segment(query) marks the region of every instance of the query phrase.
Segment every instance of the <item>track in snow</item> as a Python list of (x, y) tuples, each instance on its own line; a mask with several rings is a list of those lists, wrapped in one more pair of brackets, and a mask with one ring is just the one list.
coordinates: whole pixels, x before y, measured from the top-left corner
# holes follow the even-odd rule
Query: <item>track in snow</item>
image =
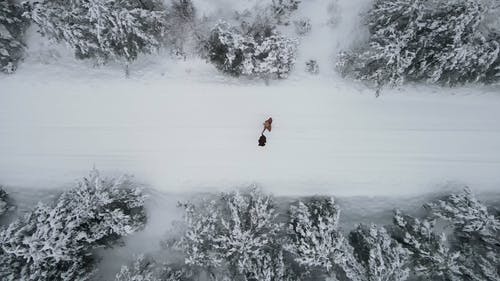
[[(2, 88), (10, 90), (0, 94), (0, 183), (6, 185), (52, 187), (63, 185), (81, 177), (94, 165), (105, 172), (130, 173), (157, 188), (170, 191), (213, 190), (257, 183), (277, 194), (298, 194), (327, 193), (349, 195), (373, 195), (412, 194), (431, 190), (450, 181), (469, 185), (474, 188), (494, 190), (500, 186), (500, 97), (493, 95), (465, 95), (473, 90), (462, 89), (460, 95), (450, 95), (449, 90), (442, 93), (399, 93), (389, 92), (376, 100), (371, 93), (331, 81), (286, 82), (270, 85), (232, 85), (191, 81), (157, 80), (153, 82), (115, 79), (101, 80), (62, 79), (57, 81), (22, 82), (20, 77), (1, 79)], [(270, 115), (275, 120), (265, 149), (257, 146), (262, 121)]]

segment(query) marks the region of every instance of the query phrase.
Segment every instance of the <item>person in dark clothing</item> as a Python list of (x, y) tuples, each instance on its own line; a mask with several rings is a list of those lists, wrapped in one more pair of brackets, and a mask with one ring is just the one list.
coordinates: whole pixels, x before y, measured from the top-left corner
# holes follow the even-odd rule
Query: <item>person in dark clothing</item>
[(262, 134), (258, 141), (260, 147), (261, 146), (265, 146), (266, 142), (266, 137)]

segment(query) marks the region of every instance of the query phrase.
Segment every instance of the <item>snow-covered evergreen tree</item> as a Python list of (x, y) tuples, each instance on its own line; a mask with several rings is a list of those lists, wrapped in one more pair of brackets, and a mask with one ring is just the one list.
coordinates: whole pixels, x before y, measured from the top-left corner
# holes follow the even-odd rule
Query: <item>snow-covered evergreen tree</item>
[(488, 32), (482, 32), (481, 26), (484, 21), (486, 11), (482, 0), (454, 0), (450, 1), (440, 0), (376, 0), (366, 19), (370, 34), (369, 40), (367, 45), (349, 52), (342, 52), (339, 57), (338, 67), (342, 74), (352, 76), (357, 79), (370, 81), (380, 85), (400, 85), (406, 81), (427, 81), (452, 86), (458, 84), (470, 82), (487, 82), (498, 81), (496, 66), (500, 50), (500, 41)]
[(172, 0), (172, 15), (174, 15), (178, 18), (183, 19), (183, 21), (188, 22), (194, 21), (196, 14), (195, 8), (193, 3), (192, 0)]
[(500, 217), (490, 214), (486, 206), (484, 205), (475, 198), (470, 189), (467, 188), (462, 194), (453, 194), (443, 200), (425, 205), (434, 215), (451, 223), (453, 227), (453, 234), (450, 240), (452, 249), (460, 252), (459, 260), (462, 273), (466, 280), (500, 280)]
[(311, 74), (319, 74), (319, 66), (316, 60), (311, 59), (311, 60), (306, 61), (306, 72), (310, 73)]
[(460, 272), (458, 263), (459, 253), (451, 250), (448, 246), (447, 240), (444, 233), (439, 234), (434, 231), (435, 221), (426, 219), (420, 219), (405, 215), (396, 210), (393, 221), (393, 226), (391, 229), (391, 236), (405, 248), (409, 250), (411, 254), (411, 269), (413, 274), (423, 280), (439, 280), (448, 281), (463, 280)]
[(0, 216), (4, 215), (8, 210), (9, 209), (8, 196), (7, 192), (0, 186)]
[(371, 281), (394, 280), (402, 281), (408, 279), (409, 275), (409, 251), (405, 249), (389, 235), (384, 227), (378, 227), (373, 224), (369, 226), (365, 225), (360, 225), (354, 230), (349, 233), (349, 240), (354, 249), (354, 254), (358, 261), (363, 265), (365, 272), (366, 280)]
[(167, 47), (171, 49), (174, 55), (178, 57), (185, 58), (189, 50), (195, 48), (195, 42), (198, 38), (196, 22), (196, 10), (192, 0), (172, 0), (170, 6), (167, 11), (166, 20), (166, 25), (164, 37), (167, 42)]
[(31, 19), (39, 26), (41, 34), (53, 39), (66, 43), (75, 50), (76, 57), (82, 59), (90, 58), (94, 59), (99, 63), (103, 63), (111, 59), (124, 61), (126, 65), (137, 58), (140, 53), (151, 53), (159, 47), (164, 26), (164, 8), (161, 0), (78, 0), (41, 0), (32, 5)]
[(33, 211), (12, 223), (0, 232), (0, 280), (90, 280), (93, 269), (93, 262), (95, 258), (91, 251), (99, 247), (112, 246), (123, 236), (127, 235), (143, 227), (146, 220), (146, 216), (144, 208), (144, 197), (138, 189), (128, 180), (104, 180), (94, 169), (89, 177), (80, 182), (78, 186), (62, 193), (54, 205), (39, 204)]
[(308, 18), (304, 18), (294, 21), (295, 31), (298, 35), (303, 36), (309, 33), (311, 33), (310, 32), (312, 28), (311, 24), (311, 20)]
[(183, 266), (168, 264), (162, 264), (156, 261), (153, 257), (142, 254), (132, 264), (123, 266), (120, 271), (116, 276), (115, 281), (189, 281), (194, 280), (192, 270), (188, 269)]
[(130, 265), (125, 265), (121, 267), (120, 272), (116, 276), (115, 281), (160, 281), (159, 277), (155, 271), (155, 261), (144, 255), (140, 255), (134, 263)]
[(361, 266), (354, 257), (352, 248), (338, 227), (340, 211), (335, 203), (333, 198), (313, 198), (305, 202), (300, 201), (290, 207), (289, 240), (284, 248), (293, 255), (296, 261), (306, 270), (312, 273), (319, 271), (338, 279), (343, 280), (364, 280), (363, 270)]
[(352, 52), (342, 52), (339, 57), (338, 67), (344, 75), (352, 75), (358, 79), (372, 81), (378, 84), (400, 85), (404, 82), (406, 70), (412, 64), (415, 57), (415, 50), (407, 48), (410, 41), (415, 39), (417, 31), (418, 19), (421, 17), (424, 10), (424, 0), (411, 1), (409, 0), (377, 0), (367, 17), (367, 21), (370, 33), (369, 46), (358, 49)]
[[(489, 39), (489, 35), (481, 33), (479, 28), (484, 19), (485, 9), (481, 0), (455, 0), (443, 2), (438, 8), (438, 11), (446, 14), (445, 16), (437, 15), (432, 18), (434, 21), (430, 27), (433, 28), (428, 42), (434, 42), (437, 48), (442, 48), (441, 53), (438, 57), (428, 54), (421, 57), (417, 56), (417, 61), (421, 63), (427, 63), (429, 70), (428, 80), (435, 82), (439, 81), (448, 84), (453, 85), (464, 82), (474, 82), (486, 79), (485, 75), (492, 65), (497, 60), (500, 50), (500, 42)], [(414, 73), (421, 69), (414, 68)], [(433, 26), (440, 25), (447, 28)]]
[(263, 280), (267, 281), (288, 280), (290, 275), (289, 270), (283, 258), (282, 248), (277, 235), (282, 227), (276, 220), (276, 213), (273, 199), (253, 187), (247, 191), (226, 193), (212, 200), (205, 200), (201, 203), (196, 205), (190, 203), (184, 204), (186, 229), (184, 235), (176, 245), (186, 254), (185, 261), (187, 265), (202, 267), (211, 275), (213, 280), (224, 280), (224, 278), (231, 278), (228, 280)]
[(253, 73), (258, 75), (260, 77), (269, 77), (286, 78), (292, 70), (295, 62), (295, 55), (297, 47), (297, 41), (285, 38), (280, 35), (275, 34), (265, 38), (261, 42), (257, 41), (255, 52), (253, 55)]
[(27, 24), (22, 15), (22, 9), (16, 5), (16, 2), (12, 0), (2, 0), (0, 3), (0, 72), (9, 73), (13, 73), (16, 69), (18, 63), (22, 56), (24, 50), (23, 39), (24, 32)]
[(207, 43), (208, 55), (210, 61), (215, 64), (218, 69), (226, 73), (236, 76), (242, 75), (251, 77), (254, 76), (266, 78), (286, 78), (291, 71), (295, 61), (295, 54), (297, 46), (297, 41), (281, 36), (272, 28), (261, 28), (251, 34), (243, 34), (241, 30), (232, 26), (225, 22), (219, 22), (212, 31)]
[(292, 13), (297, 10), (301, 1), (302, 0), (272, 0), (272, 3), (271, 8), (279, 24), (285, 24), (285, 25), (289, 23), (289, 19)]

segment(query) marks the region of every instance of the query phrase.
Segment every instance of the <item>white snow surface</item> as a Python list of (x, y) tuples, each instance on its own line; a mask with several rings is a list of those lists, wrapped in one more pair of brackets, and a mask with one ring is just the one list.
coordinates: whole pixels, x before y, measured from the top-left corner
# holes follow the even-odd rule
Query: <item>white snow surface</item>
[[(495, 87), (449, 89), (409, 86), (399, 90), (386, 90), (380, 98), (375, 98), (372, 90), (355, 83), (325, 76), (313, 77), (298, 73), (286, 81), (272, 82), (267, 86), (262, 82), (226, 78), (204, 62), (188, 61), (137, 68), (131, 79), (124, 79), (120, 70), (112, 67), (92, 69), (82, 64), (71, 66), (33, 64), (22, 66), (17, 74), (0, 78), (0, 182), (6, 186), (59, 187), (81, 177), (94, 165), (107, 174), (130, 173), (155, 188), (171, 192), (219, 190), (256, 183), (276, 194), (299, 195), (317, 193), (344, 195), (388, 195), (411, 194), (428, 191), (451, 181), (470, 186), (476, 190), (496, 190), (500, 185), (500, 91)], [(269, 116), (274, 117), (273, 131), (267, 134), (268, 144), (264, 148), (256, 146), (263, 122)]]
[[(296, 68), (289, 79), (269, 83), (227, 77), (202, 60), (191, 58), (186, 61), (173, 61), (164, 54), (142, 57), (132, 65), (130, 79), (124, 79), (122, 67), (118, 63), (95, 69), (90, 63), (74, 60), (70, 50), (49, 43), (30, 29), (27, 58), (15, 74), (0, 76), (0, 184), (6, 186), (55, 188), (66, 186), (85, 175), (94, 165), (105, 174), (118, 175), (124, 173), (134, 174), (138, 180), (160, 190), (169, 192), (212, 191), (257, 184), (277, 195), (304, 195), (317, 193), (343, 195), (399, 195), (424, 193), (449, 184), (468, 185), (475, 190), (495, 191), (500, 187), (500, 87), (469, 86), (455, 89), (410, 85), (400, 89), (386, 90), (376, 99), (372, 90), (358, 83), (341, 79), (333, 70), (335, 54), (365, 37), (359, 14), (369, 6), (370, 0), (303, 0), (298, 18), (309, 17), (313, 25), (312, 33), (302, 38)], [(250, 9), (260, 1), (195, 0), (200, 16), (210, 14), (229, 15), (232, 9)], [(256, 146), (263, 120), (273, 116), (273, 131), (267, 134), (268, 144), (264, 148)], [(304, 61), (317, 58), (321, 73), (318, 77), (304, 73)], [(329, 25), (333, 14), (336, 25)], [(335, 9), (326, 9), (333, 2)]]
[[(42, 39), (31, 28), (27, 57), (14, 75), (0, 75), (0, 181), (18, 205), (18, 213), (27, 212), (39, 201), (52, 201), (60, 189), (70, 188), (94, 166), (105, 175), (133, 174), (139, 182), (148, 187), (148, 223), (145, 230), (126, 238), (126, 246), (98, 251), (102, 259), (96, 280), (112, 280), (120, 267), (144, 252), (163, 255), (158, 243), (171, 228), (172, 221), (180, 218), (181, 212), (175, 206), (177, 200), (185, 200), (198, 191), (211, 192), (258, 184), (265, 190), (279, 196), (323, 194), (338, 196), (343, 211), (342, 222), (346, 228), (357, 222), (389, 223), (393, 207), (414, 212), (432, 194), (456, 190), (467, 184), (482, 198), (497, 202), (500, 183), (500, 86), (471, 86), (452, 89), (410, 84), (400, 89), (385, 90), (379, 98), (374, 98), (374, 91), (361, 84), (341, 79), (333, 70), (336, 53), (365, 38), (359, 14), (367, 8), (371, 0), (304, 0), (296, 18), (310, 17), (313, 27), (312, 32), (301, 40), (296, 69), (289, 79), (269, 83), (228, 77), (216, 71), (214, 67), (201, 60), (173, 61), (164, 54), (142, 57), (132, 65), (130, 79), (124, 79), (122, 65), (116, 64), (94, 69), (91, 63), (74, 60), (70, 50)], [(216, 14), (229, 17), (234, 9), (243, 10), (266, 4), (272, 0), (193, 0), (200, 16)], [(256, 146), (263, 120), (273, 116), (273, 132), (267, 133), (268, 143), (264, 148)], [(304, 61), (317, 59), (321, 75), (312, 76), (304, 72)], [(333, 16), (326, 7), (333, 3), (334, 26), (326, 24)]]

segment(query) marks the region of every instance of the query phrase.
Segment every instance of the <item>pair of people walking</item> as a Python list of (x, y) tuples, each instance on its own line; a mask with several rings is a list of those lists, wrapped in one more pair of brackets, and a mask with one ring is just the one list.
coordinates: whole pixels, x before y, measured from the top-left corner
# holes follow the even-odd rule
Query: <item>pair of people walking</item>
[(265, 146), (267, 140), (265, 135), (264, 134), (264, 133), (266, 130), (270, 132), (271, 132), (272, 128), (272, 124), (273, 120), (270, 116), (270, 118), (266, 120), (263, 124), (264, 127), (261, 133), (261, 135), (258, 141), (258, 145), (261, 146)]

